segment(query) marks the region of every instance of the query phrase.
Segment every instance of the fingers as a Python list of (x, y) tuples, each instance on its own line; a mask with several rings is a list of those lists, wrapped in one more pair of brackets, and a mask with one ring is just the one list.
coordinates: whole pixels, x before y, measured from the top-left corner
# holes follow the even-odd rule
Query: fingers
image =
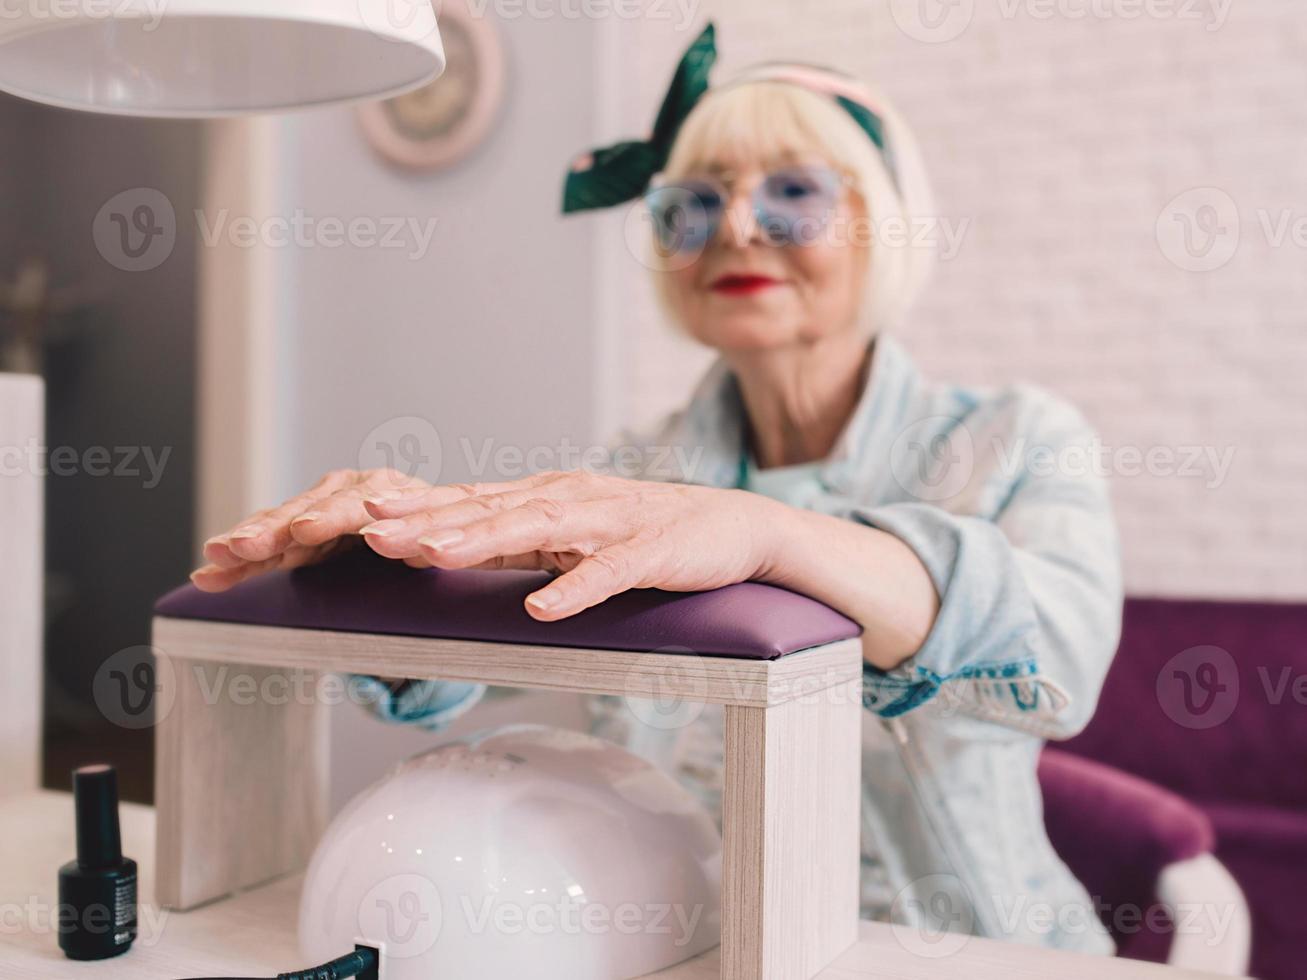
[(197, 587), (218, 592), (263, 571), (296, 566), (323, 557), (373, 518), (363, 506), (363, 497), (392, 488), (414, 493), (427, 486), (423, 481), (390, 471), (337, 470), (327, 473), (313, 487), (277, 507), (254, 514), (230, 530), (207, 540), (201, 549), (208, 565), (196, 570), (192, 577)]
[(535, 619), (548, 622), (566, 618), (624, 591), (639, 586), (646, 561), (641, 544), (633, 541), (624, 541), (605, 548), (585, 558), (571, 569), (525, 599), (527, 612)]
[(345, 539), (339, 539), (324, 545), (308, 547), (299, 545), (291, 545), (285, 552), (259, 562), (245, 562), (238, 566), (227, 568), (214, 564), (205, 565), (191, 573), (190, 580), (203, 592), (221, 592), (247, 579), (266, 572), (282, 569), (291, 569), (319, 561), (340, 548)]
[(498, 556), (487, 561), (470, 567), (475, 569), (494, 570), (536, 570), (553, 569), (554, 565), (544, 560), (539, 552), (531, 552), (526, 554)]
[(342, 470), (329, 472), (314, 487), (270, 510), (261, 511), (237, 525), (231, 530), (208, 540), (202, 550), (207, 560), (224, 568), (238, 567), (241, 563), (265, 561), (289, 547), (293, 542), (289, 522), (322, 500), (357, 481), (358, 475), (353, 471)]
[[(421, 553), (420, 543), (424, 537), (439, 540), (448, 533), (524, 507), (541, 508), (551, 500), (573, 506), (577, 503), (602, 499), (611, 493), (604, 486), (569, 473), (546, 473), (521, 481), (435, 487), (408, 498), (393, 498), (379, 502), (374, 499), (367, 500), (367, 508), (374, 515), (410, 510), (405, 516), (385, 518), (360, 529), (374, 551), (389, 558), (402, 558)], [(521, 548), (514, 546), (514, 540), (505, 540), (502, 549), (488, 551), (484, 559), (527, 551), (541, 545), (533, 544), (528, 535), (520, 540)], [(487, 524), (483, 532), (493, 534), (515, 526), (509, 521), (505, 524)], [(509, 487), (497, 491), (494, 487)]]
[(320, 544), (339, 538), (343, 535), (354, 534), (364, 525), (370, 523), (372, 519), (364, 506), (363, 498), (369, 491), (361, 487), (351, 487), (339, 491), (324, 499), (319, 500), (289, 518), (286, 523), (287, 533), (295, 542), (304, 545)]
[(203, 557), (209, 562), (221, 568), (229, 568), (238, 566), (246, 562), (230, 550), (228, 543), (228, 535), (224, 533), (209, 539), (202, 547)]
[(360, 528), (372, 522), (373, 518), (365, 506), (365, 500), (380, 494), (418, 495), (431, 488), (424, 481), (389, 470), (370, 471), (351, 485), (338, 489), (334, 493), (293, 517), (289, 526), (294, 540), (302, 544), (319, 544), (347, 535), (358, 533)]
[(222, 567), (216, 564), (208, 564), (192, 572), (190, 578), (193, 584), (203, 592), (222, 592), (244, 580), (266, 571), (273, 570), (279, 563), (278, 558), (261, 562), (245, 562), (235, 567)]
[[(543, 500), (542, 494), (547, 492), (550, 499), (569, 500), (578, 494), (578, 486), (555, 478), (494, 485), (479, 485), (477, 495), (468, 495), (471, 488), (466, 485), (434, 488), (421, 496), (428, 505), (403, 517), (383, 519), (364, 526), (360, 530), (371, 547), (385, 557), (402, 558), (421, 553), (419, 543), (424, 538), (438, 539), (449, 532)], [(521, 488), (503, 492), (488, 492), (495, 486)], [(517, 551), (501, 551), (494, 554), (511, 554)], [(369, 510), (376, 512), (379, 508), (369, 504)], [(455, 499), (450, 499), (453, 494), (461, 495)]]
[(403, 518), (425, 510), (448, 506), (464, 500), (489, 498), (499, 495), (538, 488), (548, 485), (562, 490), (570, 483), (578, 483), (568, 473), (544, 472), (520, 480), (494, 483), (454, 484), (384, 491), (365, 497), (365, 503), (370, 514), (379, 520)]
[(586, 555), (626, 534), (628, 522), (617, 508), (605, 503), (567, 502), (537, 496), (501, 513), (457, 527), (441, 526), (419, 537), (416, 542), (420, 551), (439, 568), (468, 568), (502, 557), (537, 551), (549, 553), (562, 552)]

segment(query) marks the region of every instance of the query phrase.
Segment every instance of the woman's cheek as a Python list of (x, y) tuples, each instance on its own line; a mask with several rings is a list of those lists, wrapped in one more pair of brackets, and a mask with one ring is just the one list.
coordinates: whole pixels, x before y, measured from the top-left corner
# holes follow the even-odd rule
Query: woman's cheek
[(811, 308), (806, 311), (809, 322), (844, 325), (855, 320), (860, 294), (860, 263), (865, 260), (865, 254), (852, 245), (838, 242), (822, 243), (795, 249), (796, 279), (805, 284), (804, 295)]

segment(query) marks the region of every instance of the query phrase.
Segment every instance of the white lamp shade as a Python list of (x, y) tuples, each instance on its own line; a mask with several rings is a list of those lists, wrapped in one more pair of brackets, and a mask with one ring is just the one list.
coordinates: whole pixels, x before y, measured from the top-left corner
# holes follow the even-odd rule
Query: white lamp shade
[(709, 812), (678, 783), (640, 757), (587, 734), (533, 725), (515, 725), (446, 745), (409, 760), (351, 802), (332, 823), (317, 848), (305, 878), (300, 914), (300, 945), (307, 962), (324, 962), (364, 942), (380, 950), (385, 980), (530, 978), (534, 980), (618, 980), (657, 972), (719, 944), (721, 839)]
[(8, 6), (9, 15), (0, 19), (0, 89), (40, 103), (111, 114), (165, 117), (203, 117), (274, 111), (389, 97), (429, 82), (444, 70), (445, 60), (431, 0), (26, 0)]

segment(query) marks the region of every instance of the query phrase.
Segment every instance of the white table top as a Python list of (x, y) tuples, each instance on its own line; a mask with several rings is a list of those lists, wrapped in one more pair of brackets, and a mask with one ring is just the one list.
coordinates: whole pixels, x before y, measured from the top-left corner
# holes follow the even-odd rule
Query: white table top
[[(51, 917), (56, 900), (57, 868), (75, 854), (71, 796), (67, 793), (42, 792), (0, 799), (0, 975), (7, 980), (167, 980), (198, 976), (265, 977), (314, 965), (300, 961), (295, 935), (300, 878), (290, 877), (187, 913), (159, 912), (153, 904), (154, 811), (146, 806), (124, 805), (121, 810), (124, 853), (139, 862), (139, 937), (130, 952), (111, 960), (89, 963), (67, 961), (58, 949)], [(863, 923), (859, 942), (821, 974), (820, 980), (1130, 980), (1210, 980), (1211, 975), (1122, 960), (1073, 955), (971, 938), (954, 955), (927, 959), (903, 948), (888, 925)], [(660, 974), (657, 980), (717, 980), (719, 973), (716, 951)]]

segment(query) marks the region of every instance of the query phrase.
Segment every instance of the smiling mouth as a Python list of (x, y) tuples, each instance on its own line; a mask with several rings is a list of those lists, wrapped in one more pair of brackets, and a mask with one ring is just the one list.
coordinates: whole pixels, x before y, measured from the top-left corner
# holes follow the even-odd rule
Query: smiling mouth
[(727, 295), (747, 295), (759, 292), (780, 284), (779, 280), (764, 275), (725, 275), (714, 281), (710, 288), (715, 292)]

